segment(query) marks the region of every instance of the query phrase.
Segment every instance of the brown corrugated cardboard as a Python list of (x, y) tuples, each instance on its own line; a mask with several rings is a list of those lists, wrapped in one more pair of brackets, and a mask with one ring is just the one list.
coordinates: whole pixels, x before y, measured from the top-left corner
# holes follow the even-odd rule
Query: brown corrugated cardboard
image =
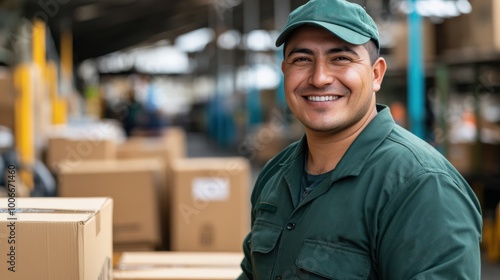
[[(112, 255), (112, 217), (113, 201), (108, 198), (18, 198), (14, 201), (16, 210), (15, 215), (11, 216), (8, 209), (9, 202), (7, 198), (0, 198), (0, 244), (0, 279), (19, 280), (35, 279), (40, 280), (92, 280), (101, 279), (110, 280), (112, 275), (111, 259)], [(17, 220), (8, 220), (12, 218), (17, 218)]]
[(494, 0), (475, 0), (470, 2), (472, 8), (471, 13), (449, 18), (439, 25), (439, 30), (437, 38), (440, 51), (449, 56), (452, 62), (458, 58), (464, 60), (463, 56), (468, 59), (477, 59), (477, 55), (493, 53), (500, 51), (500, 1)]
[(187, 267), (239, 267), (244, 256), (242, 252), (192, 252), (170, 251), (157, 251), (153, 252), (123, 252), (116, 267), (121, 270), (125, 270), (149, 268)]
[(14, 104), (14, 88), (12, 75), (11, 71), (7, 68), (3, 67), (0, 67), (0, 105), (8, 108), (12, 108)]
[(164, 249), (169, 249), (169, 229), (170, 203), (169, 203), (172, 173), (171, 166), (171, 162), (176, 159), (183, 158), (186, 156), (185, 132), (182, 128), (176, 127), (170, 127), (163, 130), (160, 136), (133, 136), (117, 146), (117, 159), (124, 159), (157, 158), (163, 161), (165, 168), (165, 179), (161, 191), (163, 194), (159, 196), (161, 208), (162, 221), (163, 241)]
[(177, 160), (173, 162), (174, 181), (172, 191), (172, 199), (171, 249), (175, 251), (241, 251), (243, 240), (249, 229), (249, 217), (250, 167), (247, 159), (239, 157), (221, 158), (189, 158)]
[(133, 252), (144, 252), (155, 251), (157, 248), (157, 246), (150, 243), (114, 243), (113, 246), (113, 251), (114, 253)]
[(470, 15), (471, 33), (473, 47), (477, 50), (484, 51), (500, 51), (500, 1), (496, 0), (475, 0), (471, 1), (472, 11)]
[(4, 67), (0, 67), (0, 125), (5, 126), (14, 131), (14, 90), (11, 71)]
[(173, 127), (168, 127), (161, 130), (157, 130), (153, 133), (147, 130), (137, 128), (132, 131), (132, 136), (130, 139), (131, 141), (139, 139), (158, 139), (166, 142), (169, 149), (169, 154), (174, 158), (182, 158), (186, 157), (186, 135), (185, 131), (182, 127), (172, 126)]
[[(393, 55), (394, 59), (394, 65), (390, 66), (401, 67), (406, 67), (408, 64), (408, 26), (406, 22), (407, 21), (400, 20), (390, 23), (395, 33), (393, 34), (395, 42), (394, 46), (391, 50), (391, 54)], [(435, 26), (429, 19), (424, 19), (422, 23), (422, 55), (424, 62), (429, 63), (435, 62), (436, 54)]]
[(9, 128), (10, 130), (14, 132), (15, 126), (15, 116), (14, 107), (12, 106), (8, 106), (0, 104), (0, 126), (4, 126)]
[(162, 137), (166, 139), (167, 145), (171, 150), (172, 159), (185, 158), (187, 153), (186, 140), (186, 134), (183, 128), (179, 127), (170, 127), (165, 129)]
[(450, 143), (447, 152), (447, 157), (451, 164), (461, 173), (467, 175), (474, 174), (478, 172), (482, 172), (482, 174), (497, 174), (500, 170), (500, 145), (496, 144), (482, 143), (477, 144), (475, 143)]
[(201, 268), (178, 268), (144, 269), (146, 270), (131, 270), (127, 271), (123, 270), (113, 272), (113, 279), (116, 280), (235, 280), (241, 273), (241, 268), (235, 268), (205, 267)]
[(107, 161), (83, 161), (74, 169), (62, 162), (59, 168), (58, 177), (58, 195), (62, 197), (108, 196), (114, 199), (113, 244), (132, 243), (147, 243), (157, 246), (161, 244), (161, 235), (159, 223), (159, 211), (158, 200), (160, 189), (159, 185), (163, 184), (164, 168), (161, 161), (153, 159), (139, 159), (135, 160)]
[(132, 136), (124, 143), (118, 146), (117, 154), (118, 158), (156, 157), (161, 157), (168, 161), (169, 161), (179, 158), (186, 158), (186, 138), (184, 130), (178, 127), (171, 127), (162, 131), (161, 135), (157, 136)]
[[(162, 161), (165, 167), (165, 172), (166, 180), (170, 177), (169, 175), (171, 172), (170, 165), (171, 167), (171, 162), (174, 157), (172, 153), (172, 149), (168, 146), (165, 138), (161, 137), (131, 137), (124, 142), (119, 144), (117, 147), (116, 155), (117, 159), (135, 159), (154, 158), (158, 159)], [(166, 192), (166, 186), (164, 186), (165, 190)]]
[(58, 137), (49, 137), (47, 147), (46, 164), (51, 170), (55, 171), (55, 169), (61, 162), (70, 167), (77, 167), (82, 161), (91, 160), (111, 160), (116, 158), (116, 145), (115, 141), (108, 139), (73, 139)]

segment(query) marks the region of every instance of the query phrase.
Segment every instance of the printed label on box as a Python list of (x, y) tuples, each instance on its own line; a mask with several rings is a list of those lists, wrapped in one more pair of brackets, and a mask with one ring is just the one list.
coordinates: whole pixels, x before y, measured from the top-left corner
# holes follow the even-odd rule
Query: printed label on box
[(225, 178), (215, 177), (210, 177), (208, 178), (197, 178), (193, 179), (192, 184), (192, 194), (194, 198), (198, 200), (209, 201), (223, 201), (229, 199), (229, 180)]

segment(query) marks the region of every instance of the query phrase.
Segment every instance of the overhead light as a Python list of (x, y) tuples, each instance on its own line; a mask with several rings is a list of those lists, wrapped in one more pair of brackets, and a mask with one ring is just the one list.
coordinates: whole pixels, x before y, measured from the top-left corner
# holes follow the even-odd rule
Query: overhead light
[[(415, 8), (418, 14), (424, 17), (435, 18), (446, 18), (455, 17), (464, 14), (470, 13), (472, 10), (472, 6), (468, 0), (417, 0), (415, 3)], [(413, 8), (409, 0), (403, 0), (399, 6), (400, 11), (406, 14), (410, 14)]]
[(239, 90), (243, 92), (247, 92), (246, 89), (254, 87), (260, 90), (275, 89), (279, 84), (281, 80), (281, 73), (277, 70), (275, 65), (263, 64), (257, 64), (251, 67), (247, 66), (242, 67), (237, 71), (236, 78), (236, 85)]
[(183, 51), (188, 52), (197, 52), (203, 50), (206, 46), (208, 44), (214, 39), (215, 35), (213, 30), (209, 28), (202, 28), (184, 34), (179, 36), (175, 40), (175, 47)]
[(275, 49), (274, 42), (271, 37), (271, 34), (266, 30), (253, 30), (244, 36), (243, 43), (244, 41), (244, 47), (249, 50), (254, 51), (265, 51)]
[(468, 0), (459, 0), (456, 2), (456, 6), (459, 12), (460, 12), (463, 14), (467, 14), (471, 13), (472, 9), (472, 7)]
[(152, 49), (138, 52), (135, 55), (135, 68), (142, 72), (164, 74), (168, 74), (173, 73), (178, 74), (189, 73), (190, 69), (189, 59), (186, 53), (172, 46), (164, 46), (160, 47), (156, 47)]
[(239, 31), (235, 30), (229, 30), (224, 32), (218, 37), (217, 42), (217, 46), (223, 49), (233, 49), (237, 47), (240, 44), (241, 40), (241, 35)]

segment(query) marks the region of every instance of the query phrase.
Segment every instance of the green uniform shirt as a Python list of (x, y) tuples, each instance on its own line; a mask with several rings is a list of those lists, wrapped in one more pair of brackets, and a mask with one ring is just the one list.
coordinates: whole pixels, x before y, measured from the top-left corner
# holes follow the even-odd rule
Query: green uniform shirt
[(432, 147), (412, 134), (395, 124), (387, 107), (378, 105), (379, 113), (356, 139), (336, 167), (309, 195), (299, 202), (303, 164), (307, 146), (305, 137), (300, 141), (291, 145), (266, 164), (255, 185), (251, 199), (252, 204), (251, 231), (243, 243), (245, 257), (242, 263), (243, 274), (238, 279), (370, 279), (393, 280), (422, 279), (480, 279), (480, 244), (482, 221), (479, 202), (468, 184), (450, 163)]

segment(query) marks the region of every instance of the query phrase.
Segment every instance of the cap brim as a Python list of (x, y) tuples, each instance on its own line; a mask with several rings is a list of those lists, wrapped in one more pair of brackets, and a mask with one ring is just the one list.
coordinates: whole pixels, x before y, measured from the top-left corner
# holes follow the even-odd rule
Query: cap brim
[(339, 37), (343, 40), (351, 44), (358, 45), (364, 44), (370, 40), (370, 36), (365, 36), (351, 30), (342, 26), (337, 25), (329, 23), (322, 22), (316, 21), (301, 21), (288, 26), (281, 32), (276, 41), (276, 47), (280, 46), (285, 42), (292, 31), (299, 27), (303, 25), (311, 25), (320, 27), (325, 29), (335, 35)]

